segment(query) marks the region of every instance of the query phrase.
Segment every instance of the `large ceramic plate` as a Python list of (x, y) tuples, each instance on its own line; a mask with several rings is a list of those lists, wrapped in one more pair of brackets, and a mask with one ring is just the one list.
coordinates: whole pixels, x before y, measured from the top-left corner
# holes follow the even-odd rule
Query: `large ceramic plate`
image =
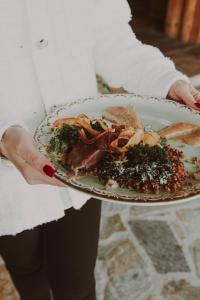
[[(39, 150), (46, 156), (50, 157), (46, 151), (46, 147), (52, 135), (52, 125), (55, 120), (62, 117), (76, 116), (80, 114), (86, 114), (91, 117), (101, 117), (104, 109), (109, 106), (121, 105), (125, 106), (131, 104), (140, 115), (145, 125), (146, 126), (156, 131), (175, 122), (189, 122), (197, 124), (200, 124), (200, 114), (196, 111), (188, 108), (182, 105), (169, 100), (152, 98), (134, 95), (132, 94), (115, 94), (111, 95), (102, 95), (94, 98), (82, 99), (60, 106), (55, 107), (54, 111), (45, 118), (37, 129), (35, 135), (35, 140), (37, 141)], [(57, 164), (53, 161), (57, 168), (56, 177), (60, 180), (76, 190), (79, 190), (96, 198), (128, 204), (139, 205), (159, 205), (170, 204), (188, 201), (200, 197), (200, 178), (195, 180), (192, 186), (188, 188), (188, 186), (181, 191), (179, 191), (172, 193), (163, 192), (157, 195), (149, 193), (145, 194), (121, 188), (110, 188), (109, 190), (105, 190), (104, 186), (99, 182), (97, 178), (90, 176), (83, 176), (76, 179), (77, 180), (68, 179), (65, 171), (62, 166)], [(195, 156), (199, 157), (200, 151), (199, 147), (185, 146), (180, 150), (183, 150), (186, 159), (190, 159)], [(193, 165), (186, 163), (184, 164), (188, 170), (192, 170)], [(173, 142), (172, 146), (178, 148), (184, 146)]]

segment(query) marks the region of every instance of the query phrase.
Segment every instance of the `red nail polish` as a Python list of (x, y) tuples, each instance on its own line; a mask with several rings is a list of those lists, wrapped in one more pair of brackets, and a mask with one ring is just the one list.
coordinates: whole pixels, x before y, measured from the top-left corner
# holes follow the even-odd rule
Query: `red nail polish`
[(55, 173), (56, 170), (49, 165), (45, 165), (43, 169), (44, 172), (47, 176), (52, 177), (56, 174)]
[(195, 102), (195, 106), (200, 109), (200, 103), (199, 102)]

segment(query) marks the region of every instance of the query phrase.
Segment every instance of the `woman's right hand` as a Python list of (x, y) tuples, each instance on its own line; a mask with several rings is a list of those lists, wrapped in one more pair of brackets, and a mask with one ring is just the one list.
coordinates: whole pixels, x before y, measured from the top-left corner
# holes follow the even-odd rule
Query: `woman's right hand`
[(12, 162), (21, 173), (27, 182), (32, 185), (41, 184), (46, 184), (58, 186), (62, 187), (66, 187), (66, 185), (53, 177), (55, 173), (55, 169), (51, 162), (37, 150), (36, 143), (32, 137), (25, 129), (18, 127), (9, 127), (5, 132), (2, 139), (0, 143), (0, 152), (8, 159)]

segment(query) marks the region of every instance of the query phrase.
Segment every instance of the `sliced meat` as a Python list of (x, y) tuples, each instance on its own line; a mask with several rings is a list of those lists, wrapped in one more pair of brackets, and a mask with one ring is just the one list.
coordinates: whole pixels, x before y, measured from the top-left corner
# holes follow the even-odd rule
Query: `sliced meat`
[(93, 151), (88, 157), (88, 158), (85, 159), (83, 163), (84, 164), (86, 169), (88, 169), (95, 165), (101, 160), (105, 153), (106, 152), (100, 149), (97, 149)]
[(143, 123), (142, 122), (137, 113), (133, 110), (132, 106), (122, 107), (124, 106), (112, 106), (114, 107), (109, 107), (103, 111), (103, 117), (109, 121), (122, 125), (126, 125), (127, 126), (132, 127), (135, 129), (143, 129), (144, 127)]
[(100, 149), (93, 145), (88, 145), (81, 143), (76, 145), (75, 145), (72, 150), (68, 153), (67, 158), (67, 164), (70, 165), (71, 169), (75, 171), (79, 170), (80, 169), (85, 168), (87, 169), (96, 164), (100, 161), (103, 156), (105, 152), (104, 150)]

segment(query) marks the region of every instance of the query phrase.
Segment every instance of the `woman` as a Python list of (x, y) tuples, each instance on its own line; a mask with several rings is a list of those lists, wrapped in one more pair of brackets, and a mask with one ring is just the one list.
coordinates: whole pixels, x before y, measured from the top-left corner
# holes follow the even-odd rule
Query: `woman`
[(33, 300), (51, 299), (50, 289), (55, 300), (95, 300), (94, 268), (96, 259), (100, 216), (100, 201), (92, 199), (87, 202), (88, 197), (65, 187), (54, 177), (55, 171), (54, 166), (37, 151), (32, 135), (35, 129), (46, 113), (54, 106), (77, 98), (97, 95), (96, 73), (100, 74), (113, 87), (122, 87), (129, 92), (161, 97), (168, 97), (180, 101), (193, 108), (200, 109), (200, 93), (190, 86), (189, 79), (175, 69), (174, 64), (157, 49), (143, 44), (137, 40), (128, 24), (131, 17), (130, 10), (125, 0), (38, 0), (14, 1), (0, 0), (0, 35), (2, 43), (0, 50), (0, 95), (1, 99), (0, 116), (0, 133), (2, 161), (0, 169), (0, 252), (22, 300)]

